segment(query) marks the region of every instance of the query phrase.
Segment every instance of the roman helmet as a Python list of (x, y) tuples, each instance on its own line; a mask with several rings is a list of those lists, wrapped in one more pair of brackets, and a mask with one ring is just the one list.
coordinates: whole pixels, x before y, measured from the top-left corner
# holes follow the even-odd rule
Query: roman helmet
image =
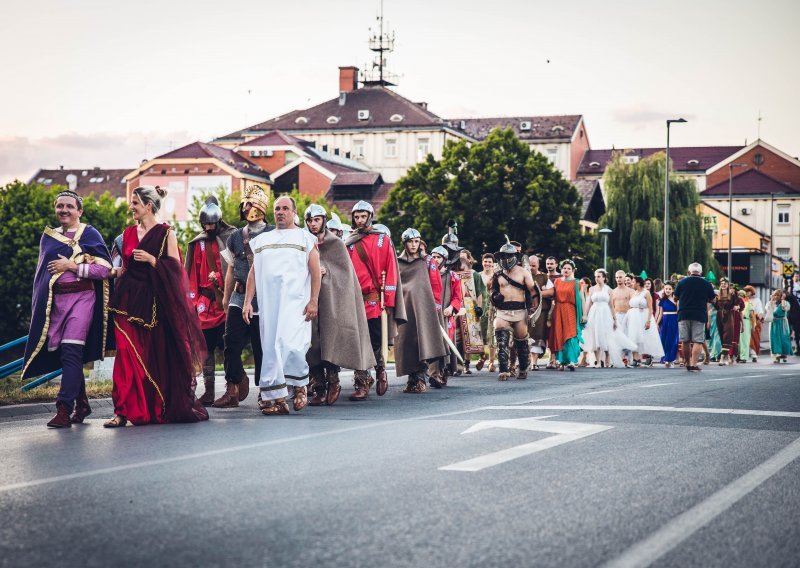
[(374, 220), (375, 214), (374, 209), (372, 205), (366, 201), (361, 200), (353, 206), (351, 213), (351, 226), (353, 229), (357, 229), (355, 222), (354, 215), (357, 212), (367, 212), (369, 215), (365, 229), (369, 229), (370, 226)]
[(421, 239), (421, 235), (419, 231), (413, 228), (407, 228), (402, 234), (401, 239), (403, 243), (416, 238)]
[(457, 267), (460, 262), (460, 252), (465, 249), (458, 245), (459, 241), (457, 234), (457, 223), (451, 219), (448, 223), (448, 232), (442, 239), (442, 246), (447, 252), (445, 263), (447, 267), (452, 269)]
[[(252, 185), (245, 188), (240, 203), (240, 218), (249, 222), (255, 222), (265, 218), (269, 209), (269, 195), (264, 189), (257, 185)], [(246, 214), (245, 212), (248, 205), (252, 205)]]
[(327, 212), (323, 206), (316, 204), (311, 204), (306, 210), (304, 214), (304, 218), (306, 222), (313, 217), (318, 216), (323, 217), (327, 219)]
[(390, 229), (386, 226), (382, 224), (377, 223), (373, 225), (374, 229), (382, 233), (383, 233), (390, 238), (391, 238), (391, 233)]
[(336, 231), (342, 231), (343, 227), (340, 219), (337, 214), (331, 212), (331, 218), (327, 221), (326, 226), (329, 230)]
[(519, 261), (519, 253), (517, 253), (516, 247), (512, 244), (507, 235), (505, 235), (506, 243), (501, 246), (499, 250), (495, 255), (502, 268), (506, 270), (511, 270)]
[(443, 257), (446, 261), (448, 257), (448, 251), (442, 246), (436, 246), (431, 252), (431, 254), (437, 254)]
[[(209, 196), (200, 210), (199, 215), (199, 222), (209, 237), (214, 236), (218, 230), (220, 223), (222, 220), (222, 212), (217, 199), (215, 196)], [(215, 225), (214, 229), (210, 230), (205, 230), (205, 225)]]

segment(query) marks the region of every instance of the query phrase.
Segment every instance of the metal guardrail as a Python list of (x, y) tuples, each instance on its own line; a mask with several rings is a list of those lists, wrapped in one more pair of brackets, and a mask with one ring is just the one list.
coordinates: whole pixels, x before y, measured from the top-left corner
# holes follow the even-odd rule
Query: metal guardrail
[[(32, 381), (22, 386), (20, 390), (27, 391), (46, 383), (62, 374), (62, 370), (60, 369)], [(18, 359), (0, 367), (0, 378), (4, 378), (21, 370), (23, 366), (23, 358)], [(0, 346), (0, 353), (7, 350), (27, 342), (28, 336), (24, 336)]]

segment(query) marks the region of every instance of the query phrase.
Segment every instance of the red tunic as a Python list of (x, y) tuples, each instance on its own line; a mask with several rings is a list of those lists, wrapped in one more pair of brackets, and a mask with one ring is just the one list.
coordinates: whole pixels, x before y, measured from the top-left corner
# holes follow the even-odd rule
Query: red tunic
[[(382, 309), (380, 303), (380, 292), (374, 284), (381, 285), (383, 271), (386, 273), (384, 298), (386, 307), (394, 309), (398, 279), (397, 263), (394, 246), (389, 238), (384, 233), (372, 233), (367, 235), (357, 243), (352, 244), (347, 247), (352, 262), (358, 278), (364, 300), (366, 315), (367, 319), (380, 318)], [(367, 265), (362, 261), (356, 249), (359, 244), (363, 246), (366, 255)]]
[(212, 300), (209, 296), (214, 297), (214, 285), (209, 278), (207, 255), (207, 250), (210, 245), (216, 260), (214, 270), (218, 276), (218, 281), (221, 286), (224, 282), (224, 276), (221, 272), (221, 263), (219, 247), (216, 239), (204, 239), (191, 244), (194, 248), (193, 263), (189, 271), (190, 296), (199, 318), (202, 329), (212, 329), (224, 323), (226, 316), (225, 312), (215, 299)]
[(443, 291), (442, 287), (442, 283), (438, 267), (432, 256), (429, 255), (424, 258), (428, 269), (429, 278), (435, 301), (437, 312), (441, 312), (442, 308), (441, 304)]

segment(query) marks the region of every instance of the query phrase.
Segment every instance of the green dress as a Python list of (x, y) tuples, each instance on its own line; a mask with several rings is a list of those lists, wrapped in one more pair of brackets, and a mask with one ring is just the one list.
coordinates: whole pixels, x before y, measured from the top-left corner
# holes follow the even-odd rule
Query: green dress
[(710, 317), (710, 324), (708, 332), (709, 337), (708, 344), (709, 354), (711, 358), (717, 359), (720, 357), (722, 350), (722, 344), (717, 324), (717, 310), (712, 307)]
[(773, 319), (770, 323), (770, 345), (772, 354), (778, 356), (788, 356), (793, 354), (787, 318), (787, 309), (784, 309), (788, 302), (782, 302), (779, 306), (772, 303), (768, 304), (768, 309), (773, 309)]
[(749, 301), (745, 303), (745, 308), (742, 313), (742, 328), (738, 348), (738, 358), (741, 360), (746, 360), (749, 358), (750, 342), (752, 330), (752, 319), (754, 310), (752, 305)]

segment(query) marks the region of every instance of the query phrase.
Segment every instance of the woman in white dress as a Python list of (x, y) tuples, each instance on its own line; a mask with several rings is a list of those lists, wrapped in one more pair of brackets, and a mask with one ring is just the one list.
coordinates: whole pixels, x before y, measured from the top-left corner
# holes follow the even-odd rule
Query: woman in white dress
[(596, 284), (588, 290), (587, 298), (588, 314), (583, 335), (583, 349), (587, 352), (593, 352), (595, 357), (595, 365), (622, 367), (624, 364), (622, 355), (623, 349), (633, 350), (637, 348), (636, 344), (627, 338), (622, 329), (619, 328), (610, 306), (610, 297), (611, 289), (607, 284), (607, 272), (602, 269), (597, 269), (594, 274)]
[(646, 289), (643, 277), (636, 276), (633, 283), (634, 295), (630, 301), (630, 309), (625, 320), (625, 335), (638, 346), (633, 351), (633, 361), (632, 366), (637, 367), (641, 364), (641, 355), (646, 354), (658, 361), (664, 356), (664, 352), (657, 326), (653, 316), (652, 303), (652, 298)]

